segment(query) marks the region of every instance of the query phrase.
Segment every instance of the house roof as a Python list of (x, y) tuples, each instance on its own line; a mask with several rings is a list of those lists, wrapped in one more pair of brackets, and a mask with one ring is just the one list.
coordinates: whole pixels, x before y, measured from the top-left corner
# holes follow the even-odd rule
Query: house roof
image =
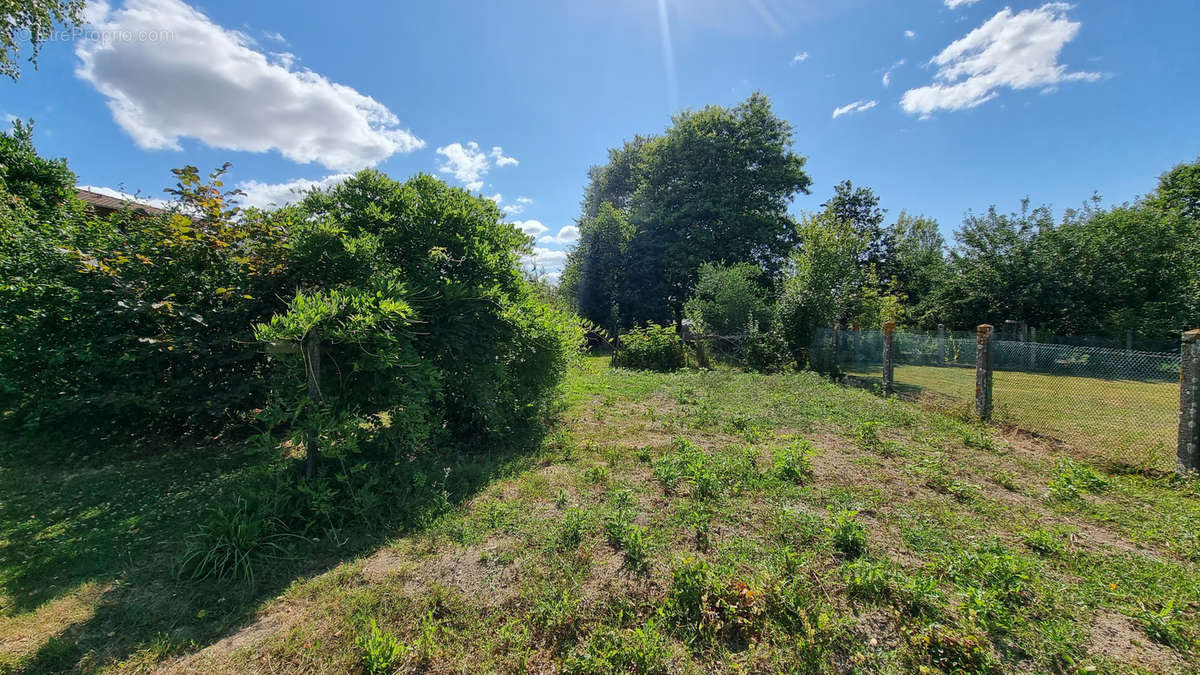
[(105, 214), (121, 210), (128, 207), (144, 213), (154, 215), (165, 213), (167, 212), (163, 209), (145, 204), (132, 200), (115, 197), (80, 188), (76, 188), (77, 197)]

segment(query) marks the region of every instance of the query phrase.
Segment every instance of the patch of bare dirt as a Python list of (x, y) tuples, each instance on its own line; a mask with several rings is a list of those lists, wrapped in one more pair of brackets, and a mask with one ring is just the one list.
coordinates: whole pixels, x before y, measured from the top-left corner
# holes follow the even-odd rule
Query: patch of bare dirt
[(361, 572), (364, 579), (371, 583), (379, 583), (392, 579), (402, 583), (405, 592), (411, 595), (420, 595), (435, 584), (457, 589), (465, 596), (476, 599), (484, 606), (501, 606), (518, 593), (516, 581), (517, 566), (515, 561), (501, 562), (516, 547), (513, 540), (501, 537), (493, 537), (480, 544), (455, 548), (426, 559), (417, 559), (394, 548), (382, 549), (366, 561)]
[(277, 633), (285, 631), (299, 624), (303, 616), (303, 609), (299, 607), (279, 607), (272, 609), (269, 613), (259, 617), (256, 621), (223, 638), (199, 651), (163, 665), (156, 669), (155, 673), (195, 673), (238, 672), (228, 662), (230, 657), (236, 650), (259, 642)]
[(588, 575), (581, 585), (581, 598), (586, 611), (594, 614), (604, 605), (616, 598), (638, 605), (650, 606), (657, 603), (665, 596), (667, 583), (669, 560), (652, 561), (648, 569), (641, 571), (632, 570), (626, 564), (625, 555), (601, 543), (590, 551), (591, 563)]
[(1090, 641), (1088, 648), (1089, 653), (1132, 665), (1154, 672), (1178, 672), (1182, 665), (1180, 657), (1169, 649), (1151, 641), (1132, 622), (1128, 617), (1107, 611), (1098, 611), (1094, 617)]

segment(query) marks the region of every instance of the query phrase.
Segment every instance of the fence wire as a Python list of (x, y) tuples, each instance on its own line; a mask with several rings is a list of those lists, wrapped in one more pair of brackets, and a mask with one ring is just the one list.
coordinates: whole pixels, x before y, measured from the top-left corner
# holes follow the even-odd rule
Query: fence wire
[(720, 365), (741, 366), (745, 362), (743, 357), (747, 335), (736, 335), (724, 336), (712, 334), (707, 335), (691, 334), (686, 341), (693, 353), (698, 365), (705, 368), (716, 367)]
[[(1091, 346), (1092, 339), (1054, 337), (1056, 344), (1027, 341), (992, 340), (994, 419), (1115, 462), (1159, 470), (1169, 470), (1174, 466), (1178, 424), (1180, 354)], [(896, 332), (893, 337), (894, 390), (899, 396), (939, 405), (961, 405), (967, 411), (974, 400), (976, 344), (975, 332), (947, 332), (940, 345), (936, 332)], [(837, 372), (853, 384), (882, 385), (883, 332), (838, 330), (836, 344), (833, 329), (816, 330), (811, 350), (812, 367), (827, 372)]]

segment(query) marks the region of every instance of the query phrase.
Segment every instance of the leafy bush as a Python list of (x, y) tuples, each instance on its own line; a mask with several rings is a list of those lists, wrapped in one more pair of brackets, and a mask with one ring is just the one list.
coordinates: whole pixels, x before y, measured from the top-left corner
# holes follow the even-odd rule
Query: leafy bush
[(744, 331), (748, 323), (765, 324), (770, 320), (770, 304), (766, 289), (761, 282), (762, 270), (756, 266), (748, 263), (739, 263), (727, 266), (706, 262), (697, 269), (698, 280), (692, 297), (685, 304), (685, 316), (693, 321), (701, 331), (723, 335), (732, 335)]
[(672, 327), (650, 323), (643, 327), (634, 329), (620, 336), (620, 346), (616, 361), (617, 365), (626, 368), (666, 372), (681, 369), (686, 363), (684, 347), (682, 340)]
[(17, 125), (12, 134), (0, 134), (0, 249), (0, 315), (0, 409), (13, 411), (10, 419), (27, 427), (84, 429), (95, 436), (209, 430), (247, 419), (249, 410), (263, 405), (268, 385), (263, 373), (267, 358), (248, 346), (251, 325), (282, 306), (278, 298), (286, 281), (286, 219), (259, 212), (240, 214), (225, 202), (219, 168), (205, 182), (194, 167), (175, 170), (177, 202), (168, 214), (148, 215), (125, 209), (104, 220), (96, 217), (74, 196), (75, 177), (62, 162), (37, 157), (28, 129)]
[(776, 330), (760, 331), (757, 323), (751, 323), (748, 328), (748, 334), (742, 349), (742, 358), (747, 368), (754, 371), (767, 374), (780, 372), (786, 369), (791, 362), (793, 358), (783, 334)]

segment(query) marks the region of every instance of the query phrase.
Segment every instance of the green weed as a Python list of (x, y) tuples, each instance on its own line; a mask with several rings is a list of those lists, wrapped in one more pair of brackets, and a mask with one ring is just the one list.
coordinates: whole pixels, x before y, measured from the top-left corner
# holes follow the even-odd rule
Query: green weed
[(836, 550), (846, 558), (852, 560), (860, 557), (866, 554), (868, 546), (868, 537), (866, 528), (856, 519), (858, 512), (851, 510), (844, 510), (835, 514), (831, 523), (826, 529)]
[(380, 629), (375, 619), (371, 618), (366, 632), (358, 635), (354, 640), (360, 651), (363, 666), (368, 672), (374, 674), (394, 671), (396, 665), (404, 659), (411, 650), (409, 646), (403, 644), (392, 634)]
[(813, 477), (812, 456), (814, 449), (811, 443), (806, 440), (798, 440), (782, 448), (777, 449), (773, 454), (775, 476), (781, 480), (797, 484), (810, 483)]

